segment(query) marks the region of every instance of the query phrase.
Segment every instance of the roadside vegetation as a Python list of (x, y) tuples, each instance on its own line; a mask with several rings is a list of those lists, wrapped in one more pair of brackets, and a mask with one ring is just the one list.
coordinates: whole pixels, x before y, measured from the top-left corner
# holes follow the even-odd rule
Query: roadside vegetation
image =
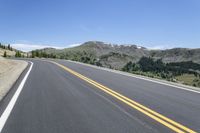
[(20, 51), (15, 49), (9, 44), (4, 44), (0, 43), (0, 56), (7, 57), (26, 57), (25, 54), (26, 56), (25, 52)]
[(11, 46), (10, 44), (4, 44), (0, 43), (0, 56), (7, 57), (11, 57), (15, 55), (15, 51)]
[(40, 50), (33, 50), (32, 52), (31, 50), (31, 54), (29, 57), (27, 54), (28, 57), (33, 58), (37, 57), (40, 58), (57, 58), (57, 56), (55, 54), (51, 53), (52, 54), (47, 54), (47, 53)]
[(94, 55), (94, 54), (84, 51), (76, 51), (70, 52), (63, 54), (54, 54), (52, 53), (48, 54), (47, 52), (40, 50), (33, 50), (32, 52), (31, 50), (31, 55), (28, 57), (35, 58), (53, 58), (70, 60), (77, 61), (89, 64), (100, 66), (102, 66), (98, 61)]
[(5, 45), (1, 43), (0, 42), (0, 47), (1, 49), (5, 49), (8, 50), (13, 51), (13, 48), (9, 45), (11, 44)]
[(124, 71), (136, 74), (147, 76), (149, 77), (163, 79), (174, 82), (179, 82), (184, 84), (193, 86), (198, 87), (200, 87), (200, 64), (195, 63), (191, 61), (183, 62), (164, 63), (163, 63), (161, 59), (155, 60), (153, 58), (147, 57), (142, 57), (137, 63), (129, 62), (122, 68), (122, 71)]

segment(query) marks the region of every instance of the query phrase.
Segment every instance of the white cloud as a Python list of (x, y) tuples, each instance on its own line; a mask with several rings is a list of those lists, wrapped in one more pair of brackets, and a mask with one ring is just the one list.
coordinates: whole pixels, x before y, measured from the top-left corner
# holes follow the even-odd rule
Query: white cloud
[(66, 48), (75, 47), (81, 45), (81, 43), (74, 43), (76, 44), (71, 44), (66, 46)]
[(10, 45), (12, 46), (12, 47), (17, 49), (20, 50), (27, 52), (32, 50), (46, 48), (53, 48), (60, 49), (72, 47), (80, 45), (81, 44), (74, 44), (66, 45), (66, 47), (55, 46), (51, 45), (45, 45), (31, 44), (16, 43)]

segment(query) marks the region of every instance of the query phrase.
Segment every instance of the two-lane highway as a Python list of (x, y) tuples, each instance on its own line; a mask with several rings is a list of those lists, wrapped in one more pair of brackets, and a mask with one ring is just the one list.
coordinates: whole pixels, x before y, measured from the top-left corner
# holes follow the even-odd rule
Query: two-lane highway
[(67, 67), (96, 81), (120, 93), (121, 94), (126, 96), (144, 105), (165, 116), (182, 124), (195, 130), (196, 131), (200, 132), (200, 118), (199, 114), (200, 110), (200, 94), (190, 91), (183, 90), (178, 88), (168, 86), (140, 79), (111, 72), (100, 69), (94, 67), (90, 67), (87, 65), (83, 65), (79, 63), (76, 63), (68, 61), (61, 60), (57, 62), (62, 64)]
[[(138, 79), (86, 66), (62, 60), (57, 60), (57, 64), (41, 60), (30, 60), (34, 63), (27, 80), (3, 128), (2, 133), (26, 133), (45, 132), (52, 133), (56, 132), (63, 133), (69, 132), (72, 133), (83, 132), (87, 133), (106, 132), (120, 133), (129, 132), (171, 132), (178, 131), (187, 132), (193, 131), (200, 132), (200, 119), (199, 115), (200, 107), (200, 99), (198, 93), (191, 92)], [(166, 120), (147, 110), (148, 109), (166, 118)], [(138, 103), (139, 105), (132, 104), (132, 101)], [(143, 109), (140, 105), (146, 107), (147, 109)], [(170, 123), (167, 119), (171, 120)]]

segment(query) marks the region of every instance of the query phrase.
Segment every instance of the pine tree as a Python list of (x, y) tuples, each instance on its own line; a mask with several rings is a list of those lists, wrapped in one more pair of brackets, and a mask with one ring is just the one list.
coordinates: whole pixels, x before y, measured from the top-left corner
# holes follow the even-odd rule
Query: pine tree
[(32, 51), (31, 54), (31, 58), (35, 58), (35, 51)]
[(22, 53), (18, 51), (18, 55), (20, 56), (17, 57), (22, 57), (21, 54)]
[(16, 51), (15, 56), (16, 57), (18, 57), (18, 51)]
[(7, 52), (5, 50), (4, 53), (3, 57), (7, 57)]
[(15, 55), (15, 57), (21, 57), (21, 54), (18, 50)]
[(10, 45), (10, 50), (13, 51), (13, 49)]
[(8, 44), (8, 50), (11, 50), (10, 44)]

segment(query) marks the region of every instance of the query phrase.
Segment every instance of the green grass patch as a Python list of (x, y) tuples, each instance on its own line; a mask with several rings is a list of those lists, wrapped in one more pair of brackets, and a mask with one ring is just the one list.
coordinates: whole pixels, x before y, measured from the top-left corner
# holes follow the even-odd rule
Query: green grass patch
[(182, 75), (174, 77), (178, 80), (178, 81), (183, 83), (184, 84), (193, 86), (198, 87), (200, 87), (200, 78), (195, 76), (194, 74), (184, 74)]

